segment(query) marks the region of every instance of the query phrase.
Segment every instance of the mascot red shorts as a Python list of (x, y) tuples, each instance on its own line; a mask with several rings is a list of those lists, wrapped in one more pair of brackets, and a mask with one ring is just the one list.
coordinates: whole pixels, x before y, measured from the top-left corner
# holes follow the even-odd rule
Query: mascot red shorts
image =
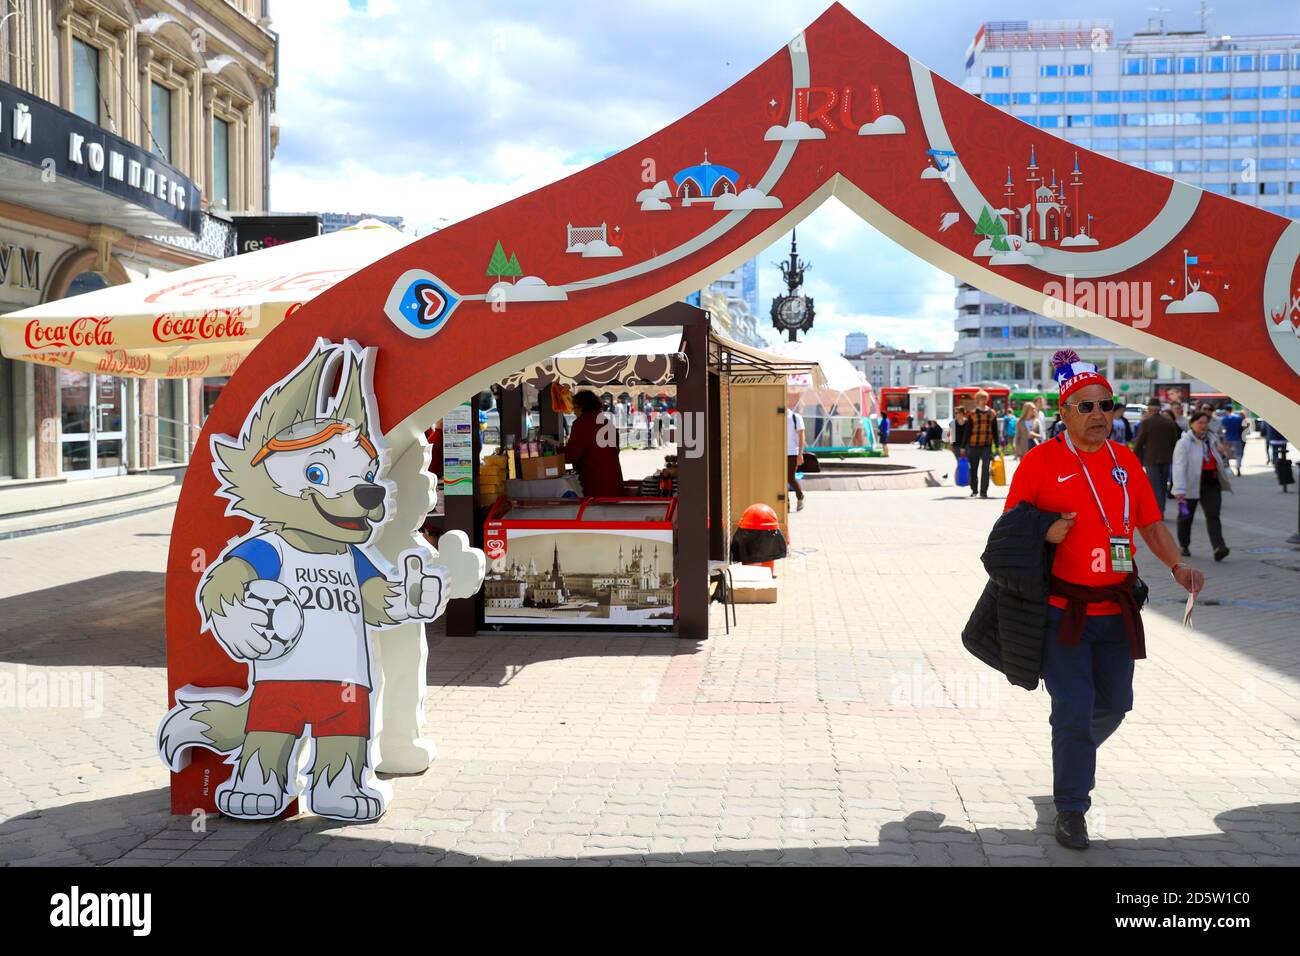
[(262, 681), (255, 683), (249, 706), (245, 732), (273, 732), (301, 736), (307, 724), (311, 724), (313, 737), (336, 736), (370, 737), (369, 689), (354, 684), (323, 681)]

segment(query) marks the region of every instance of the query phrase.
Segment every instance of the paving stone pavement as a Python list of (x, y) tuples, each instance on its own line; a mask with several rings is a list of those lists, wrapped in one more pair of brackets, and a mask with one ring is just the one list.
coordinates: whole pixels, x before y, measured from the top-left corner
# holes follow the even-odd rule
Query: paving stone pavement
[[(1195, 531), (1193, 551), (1210, 580), (1191, 632), (1181, 628), (1182, 601), (1167, 575), (1146, 565), (1154, 599), (1146, 614), (1150, 658), (1137, 666), (1135, 711), (1102, 750), (1090, 827), (1096, 842), (1086, 854), (1064, 850), (1051, 837), (1049, 698), (1014, 687), (962, 651), (958, 635), (984, 582), (977, 559), (999, 503), (969, 500), (963, 488), (810, 493), (806, 510), (792, 518), (792, 555), (780, 564), (780, 603), (743, 607), (729, 636), (715, 605), (711, 639), (697, 643), (662, 637), (573, 636), (448, 638), (430, 628), (428, 726), (440, 756), (424, 775), (393, 778), (395, 800), (381, 821), (350, 826), (304, 815), (270, 824), (169, 816), (165, 772), (154, 752), (154, 733), (165, 706), (162, 575), (172, 511), (156, 512), (80, 529), (0, 542), (0, 786), (0, 862), (9, 865), (500, 865), (818, 864), (1044, 866), (1300, 865), (1300, 617), (1300, 551), (1284, 542), (1296, 524), (1296, 496), (1280, 494), (1253, 445), (1246, 477), (1224, 508), (1232, 556), (1220, 566), (1209, 560), (1203, 525)], [(895, 458), (946, 466), (944, 454), (898, 450)]]

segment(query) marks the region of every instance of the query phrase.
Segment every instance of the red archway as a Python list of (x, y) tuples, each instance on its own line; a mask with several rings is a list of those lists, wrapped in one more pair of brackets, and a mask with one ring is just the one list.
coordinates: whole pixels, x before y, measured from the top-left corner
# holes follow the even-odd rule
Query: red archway
[[(963, 92), (889, 44), (837, 4), (775, 55), (721, 94), (665, 129), (578, 174), (424, 238), (363, 270), (300, 309), (244, 361), (218, 400), (193, 457), (176, 514), (167, 575), (168, 687), (241, 685), (245, 673), (200, 632), (194, 597), (202, 566), (248, 523), (225, 515), (211, 466), (210, 437), (236, 433), (262, 392), (297, 366), (319, 336), (378, 348), (374, 387), (386, 437), (396, 456), (416, 444), (421, 429), (470, 394), (529, 363), (681, 298), (763, 250), (833, 194), (898, 243), (955, 276), (1034, 312), (1057, 314), (1073, 325), (1166, 360), (1216, 385), (1292, 433), (1300, 432), (1300, 294), (1296, 294), (1300, 224), (1090, 152), (1031, 127)], [(1021, 180), (1013, 198), (1003, 193), (1008, 170), (1033, 153), (1040, 169), (1079, 167), (1084, 178), (1079, 200), (1107, 226), (1096, 235), (1039, 236), (1031, 184)], [(699, 157), (738, 172), (736, 191), (684, 204), (671, 185), (675, 173), (699, 165)], [(976, 230), (985, 209), (991, 222), (1002, 207), (1027, 208), (1037, 242), (1002, 246)], [(204, 777), (221, 759), (204, 751), (173, 779), (173, 809), (212, 805)], [(430, 325), (411, 324), (398, 307), (417, 283), (433, 284)], [(605, 237), (570, 246), (569, 228), (604, 223)]]

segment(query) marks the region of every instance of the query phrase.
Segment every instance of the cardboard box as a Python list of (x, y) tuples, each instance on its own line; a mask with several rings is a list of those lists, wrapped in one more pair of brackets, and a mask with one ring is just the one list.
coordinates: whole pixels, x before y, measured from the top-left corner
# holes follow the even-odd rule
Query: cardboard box
[(552, 456), (534, 457), (521, 459), (521, 477), (527, 480), (533, 480), (562, 477), (564, 473), (565, 464), (563, 455), (550, 455)]

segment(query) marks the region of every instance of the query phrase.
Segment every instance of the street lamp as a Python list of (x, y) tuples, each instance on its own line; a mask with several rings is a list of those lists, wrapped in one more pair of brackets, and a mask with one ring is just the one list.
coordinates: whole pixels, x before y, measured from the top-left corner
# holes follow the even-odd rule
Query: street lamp
[(1154, 381), (1158, 377), (1159, 367), (1159, 360), (1153, 357), (1147, 357), (1143, 363), (1143, 376), (1147, 380), (1148, 384), (1147, 402), (1149, 403), (1155, 396), (1154, 391)]

